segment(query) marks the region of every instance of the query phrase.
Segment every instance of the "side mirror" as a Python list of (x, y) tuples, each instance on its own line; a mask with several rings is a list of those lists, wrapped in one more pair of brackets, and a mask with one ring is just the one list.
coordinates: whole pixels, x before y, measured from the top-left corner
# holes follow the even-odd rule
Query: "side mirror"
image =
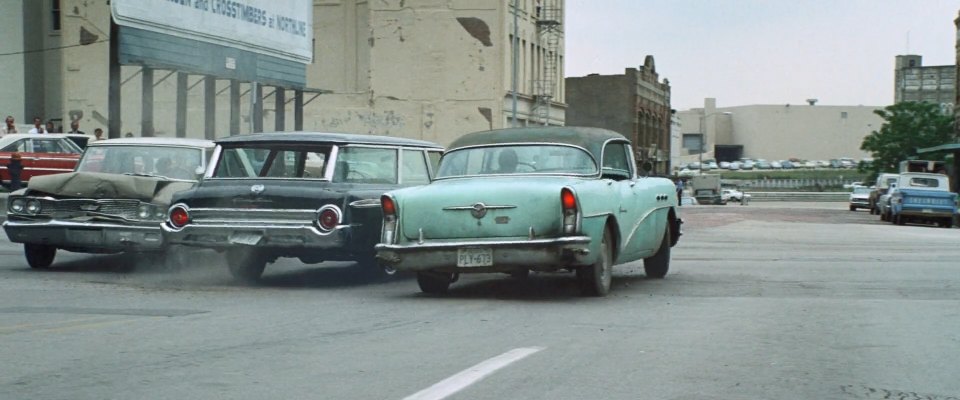
[(200, 166), (198, 166), (193, 173), (199, 177), (201, 177), (204, 175), (205, 171), (204, 167)]

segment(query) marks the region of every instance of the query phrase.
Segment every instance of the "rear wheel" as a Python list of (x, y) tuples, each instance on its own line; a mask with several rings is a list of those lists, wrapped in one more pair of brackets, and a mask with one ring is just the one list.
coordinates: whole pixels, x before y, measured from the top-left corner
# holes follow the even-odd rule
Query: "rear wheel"
[(947, 228), (952, 228), (953, 226), (953, 219), (951, 218), (945, 218), (942, 223), (942, 227)]
[(376, 258), (372, 256), (363, 256), (357, 259), (356, 263), (358, 268), (372, 279), (377, 280), (386, 280), (396, 275), (397, 271), (392, 267), (380, 264)]
[(664, 237), (658, 250), (653, 256), (644, 259), (644, 266), (645, 272), (648, 278), (653, 278), (660, 279), (665, 277), (669, 269), (671, 249), (669, 241), (670, 235), (670, 223), (668, 223), (665, 228)]
[(856, 211), (856, 207), (852, 205), (850, 205), (849, 208), (850, 211)]
[(232, 249), (227, 251), (226, 257), (230, 273), (236, 281), (246, 284), (256, 283), (262, 275), (266, 265), (267, 261), (266, 257), (252, 249)]
[(613, 250), (613, 245), (609, 228), (606, 228), (600, 243), (600, 253), (596, 262), (590, 266), (580, 267), (577, 270), (577, 276), (581, 289), (582, 294), (588, 296), (606, 296), (609, 292), (612, 280)]
[(905, 223), (905, 221), (902, 215), (900, 214), (896, 214), (898, 215), (893, 216), (893, 223), (897, 225), (904, 225)]
[(430, 294), (438, 294), (447, 292), (451, 283), (453, 282), (453, 273), (430, 271), (417, 272), (417, 282), (422, 292)]
[(30, 267), (34, 269), (44, 269), (50, 267), (55, 258), (57, 249), (56, 247), (48, 245), (34, 244), (24, 244), (24, 250), (25, 256)]

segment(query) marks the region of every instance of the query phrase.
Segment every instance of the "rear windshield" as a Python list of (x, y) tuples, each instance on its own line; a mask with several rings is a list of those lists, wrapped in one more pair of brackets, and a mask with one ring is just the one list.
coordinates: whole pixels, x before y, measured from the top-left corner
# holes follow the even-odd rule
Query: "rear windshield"
[(939, 180), (934, 178), (923, 178), (915, 177), (910, 179), (908, 186), (914, 188), (939, 188)]
[(563, 174), (592, 175), (597, 173), (597, 166), (593, 159), (586, 151), (575, 147), (556, 145), (510, 145), (469, 148), (451, 151), (445, 154), (440, 162), (438, 178), (462, 176), (502, 174), (514, 175), (537, 174)]
[(215, 169), (212, 176), (216, 178), (278, 178), (325, 179), (328, 162), (333, 145), (322, 145), (284, 144), (280, 145), (256, 143), (225, 147), (216, 163)]

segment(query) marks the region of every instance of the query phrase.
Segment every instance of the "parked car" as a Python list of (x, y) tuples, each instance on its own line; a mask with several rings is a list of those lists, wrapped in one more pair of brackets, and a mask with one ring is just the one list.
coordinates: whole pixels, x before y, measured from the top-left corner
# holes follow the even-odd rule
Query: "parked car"
[(718, 165), (720, 169), (729, 169), (731, 163), (726, 161), (721, 161)]
[(756, 167), (754, 161), (747, 159), (748, 160), (743, 160), (741, 164), (741, 169), (746, 170), (752, 170)]
[(860, 208), (871, 209), (869, 198), (872, 191), (872, 189), (868, 187), (862, 186), (854, 187), (849, 197), (849, 211), (855, 211)]
[(934, 223), (940, 226), (948, 228), (953, 226), (954, 217), (957, 213), (958, 201), (958, 194), (950, 192), (949, 178), (945, 175), (940, 174), (911, 172), (901, 174), (895, 187), (890, 190), (890, 221), (895, 224), (902, 225), (908, 222), (915, 223)]
[(388, 192), (381, 200), (384, 213), (382, 243), (376, 246), (378, 259), (399, 270), (416, 271), (419, 288), (426, 293), (444, 293), (459, 274), (501, 272), (524, 278), (531, 271), (575, 271), (583, 294), (603, 296), (610, 290), (613, 265), (643, 259), (647, 277), (662, 278), (668, 273), (671, 248), (680, 237), (677, 193), (673, 182), (663, 178), (637, 176), (631, 143), (619, 133), (597, 128), (563, 127), (538, 127), (495, 130), (468, 134), (454, 141), (442, 158), (437, 179), (425, 186)]
[(729, 163), (729, 170), (734, 171), (739, 171), (741, 168), (741, 163), (737, 161), (736, 161)]
[(771, 161), (770, 164), (770, 168), (775, 169), (782, 169), (782, 162), (778, 161)]
[(34, 177), (25, 188), (11, 194), (8, 199), (7, 219), (2, 226), (12, 242), (23, 243), (27, 262), (33, 268), (46, 268), (52, 264), (58, 250), (85, 253), (162, 252), (165, 248), (160, 229), (173, 193), (193, 187), (206, 168), (206, 161), (214, 146), (213, 142), (205, 140), (165, 138), (127, 138), (90, 142), (74, 172)]
[(791, 161), (787, 160), (783, 161), (781, 163), (783, 169), (793, 169), (795, 168), (795, 164)]
[(855, 188), (864, 186), (862, 182), (858, 181), (856, 182), (850, 182), (852, 183), (843, 184), (843, 188), (846, 189), (853, 189)]
[(0, 180), (7, 181), (11, 178), (7, 167), (13, 154), (19, 152), (23, 169), (20, 177), (23, 182), (29, 181), (32, 177), (73, 171), (76, 166), (82, 152), (81, 148), (72, 141), (64, 134), (8, 134), (0, 137)]
[(282, 257), (295, 257), (306, 263), (317, 263), (325, 261), (356, 261), (369, 272), (381, 273), (374, 260), (374, 245), (379, 242), (381, 226), (380, 195), (391, 189), (429, 183), (443, 148), (431, 142), (382, 136), (296, 132), (279, 132), (235, 136), (219, 139), (209, 168), (201, 185), (176, 195), (163, 226), (164, 237), (171, 243), (214, 249), (225, 253), (230, 272), (239, 282), (252, 283), (260, 278), (267, 265)]
[(689, 196), (685, 196), (680, 199), (680, 205), (682, 206), (686, 206), (699, 205), (699, 204), (695, 197)]
[(767, 160), (763, 159), (757, 159), (755, 163), (755, 168), (763, 170), (772, 169), (771, 165)]
[(750, 194), (746, 194), (739, 190), (735, 189), (723, 189), (721, 192), (721, 202), (724, 204), (731, 201), (738, 202), (742, 202), (744, 198), (749, 198)]
[(880, 173), (878, 176), (869, 197), (869, 201), (871, 213), (877, 215), (886, 216), (881, 212), (881, 208), (878, 206), (880, 197), (887, 193), (891, 184), (895, 184), (899, 178), (899, 174), (891, 173)]

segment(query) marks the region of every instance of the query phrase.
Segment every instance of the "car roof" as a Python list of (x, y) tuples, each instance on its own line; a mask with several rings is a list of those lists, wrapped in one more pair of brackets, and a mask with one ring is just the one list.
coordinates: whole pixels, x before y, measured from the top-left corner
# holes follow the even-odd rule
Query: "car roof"
[(258, 142), (312, 142), (321, 143), (354, 144), (385, 145), (419, 147), (443, 149), (441, 145), (431, 142), (407, 138), (362, 134), (335, 133), (319, 132), (309, 132), (298, 131), (294, 132), (276, 132), (248, 134), (225, 137), (215, 140), (219, 144)]
[(511, 128), (476, 132), (465, 135), (457, 139), (450, 145), (449, 149), (453, 150), (458, 148), (485, 145), (532, 143), (551, 143), (572, 145), (584, 148), (595, 156), (599, 161), (603, 146), (607, 141), (614, 140), (629, 142), (626, 137), (616, 132), (600, 128), (563, 126), (550, 126), (548, 127), (535, 127)]
[(9, 134), (3, 135), (0, 139), (0, 145), (2, 145), (26, 138), (66, 138), (70, 136), (67, 134), (39, 134), (19, 133), (14, 134)]
[(194, 147), (211, 148), (215, 146), (215, 142), (205, 139), (183, 138), (159, 137), (132, 137), (128, 138), (121, 138), (107, 139), (96, 141), (91, 140), (88, 144), (88, 147), (92, 146), (115, 145), (160, 145), (173, 146)]

